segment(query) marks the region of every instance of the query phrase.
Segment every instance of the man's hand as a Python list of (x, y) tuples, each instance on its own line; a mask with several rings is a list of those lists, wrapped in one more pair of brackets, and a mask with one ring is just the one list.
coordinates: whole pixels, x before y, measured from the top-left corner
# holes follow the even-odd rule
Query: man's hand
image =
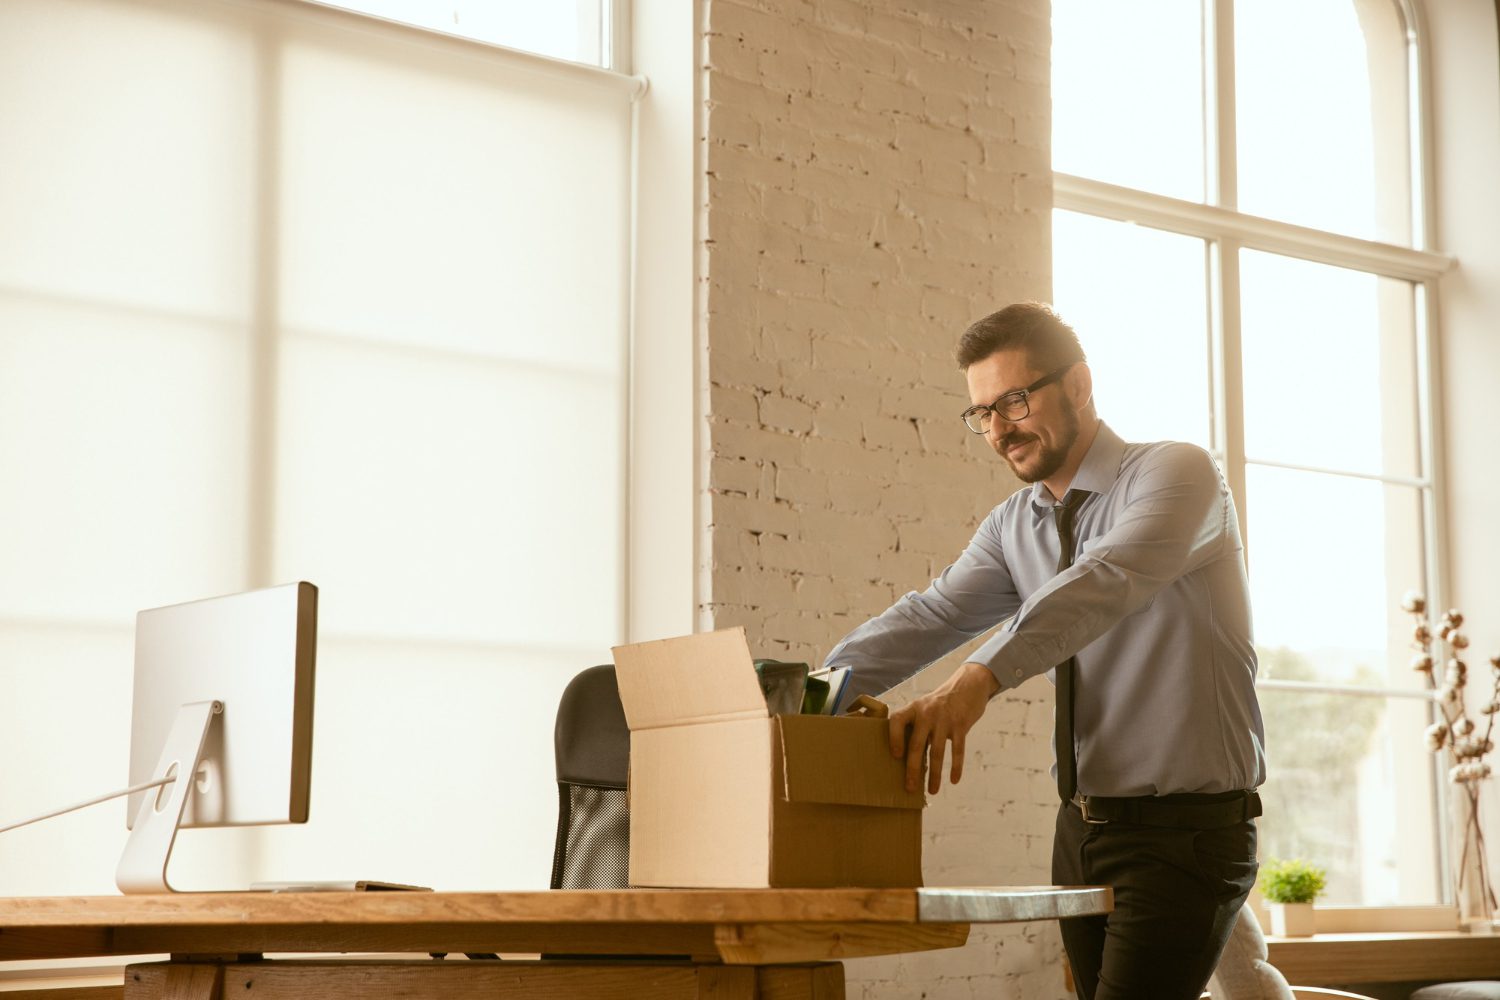
[(991, 697), (999, 690), (1000, 685), (988, 668), (976, 662), (966, 662), (957, 669), (943, 685), (931, 693), (892, 713), (889, 720), (890, 747), (893, 756), (906, 758), (906, 788), (909, 793), (918, 790), (924, 760), (931, 746), (928, 782), (928, 794), (935, 794), (939, 791), (947, 742), (953, 742), (951, 782), (956, 785), (962, 776), (966, 735), (983, 714)]

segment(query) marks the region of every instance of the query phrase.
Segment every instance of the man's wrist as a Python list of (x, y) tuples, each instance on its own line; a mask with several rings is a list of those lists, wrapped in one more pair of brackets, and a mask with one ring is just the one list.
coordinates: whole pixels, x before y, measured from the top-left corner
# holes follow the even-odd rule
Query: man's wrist
[(988, 698), (1000, 693), (1001, 684), (990, 669), (984, 664), (977, 661), (968, 661), (961, 665), (960, 669), (970, 676), (970, 682), (980, 686)]

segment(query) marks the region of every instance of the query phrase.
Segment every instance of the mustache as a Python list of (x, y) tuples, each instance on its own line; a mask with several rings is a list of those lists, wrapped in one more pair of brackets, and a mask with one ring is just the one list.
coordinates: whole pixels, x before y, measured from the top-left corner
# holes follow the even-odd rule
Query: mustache
[(997, 445), (1001, 451), (1007, 451), (1014, 446), (1035, 440), (1035, 435), (1018, 432), (1013, 432), (1000, 439)]

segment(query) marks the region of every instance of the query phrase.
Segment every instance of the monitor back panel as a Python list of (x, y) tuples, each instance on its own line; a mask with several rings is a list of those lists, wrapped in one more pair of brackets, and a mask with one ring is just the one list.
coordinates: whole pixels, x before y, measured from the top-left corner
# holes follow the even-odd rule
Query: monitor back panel
[[(307, 821), (310, 780), (317, 600), (317, 587), (303, 582), (143, 611), (137, 616), (130, 766), (130, 784), (148, 781), (180, 705), (213, 700), (223, 701), (225, 711), (212, 722), (205, 750), (207, 780), (188, 801), (182, 826), (229, 826)], [(132, 825), (144, 794), (130, 796), (127, 823)]]

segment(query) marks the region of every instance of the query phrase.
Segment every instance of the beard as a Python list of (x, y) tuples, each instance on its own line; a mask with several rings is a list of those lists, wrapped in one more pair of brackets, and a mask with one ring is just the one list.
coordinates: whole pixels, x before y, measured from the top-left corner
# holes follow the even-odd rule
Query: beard
[[(1080, 423), (1077, 412), (1070, 408), (1063, 409), (1063, 425), (1061, 439), (1055, 447), (1049, 448), (1040, 446), (1040, 437), (1016, 429), (998, 441), (998, 451), (1017, 478), (1024, 483), (1030, 484), (1049, 478), (1061, 468), (1079, 435)], [(1011, 459), (1009, 452), (1014, 445), (1036, 440), (1040, 448), (1031, 465), (1022, 465)]]

